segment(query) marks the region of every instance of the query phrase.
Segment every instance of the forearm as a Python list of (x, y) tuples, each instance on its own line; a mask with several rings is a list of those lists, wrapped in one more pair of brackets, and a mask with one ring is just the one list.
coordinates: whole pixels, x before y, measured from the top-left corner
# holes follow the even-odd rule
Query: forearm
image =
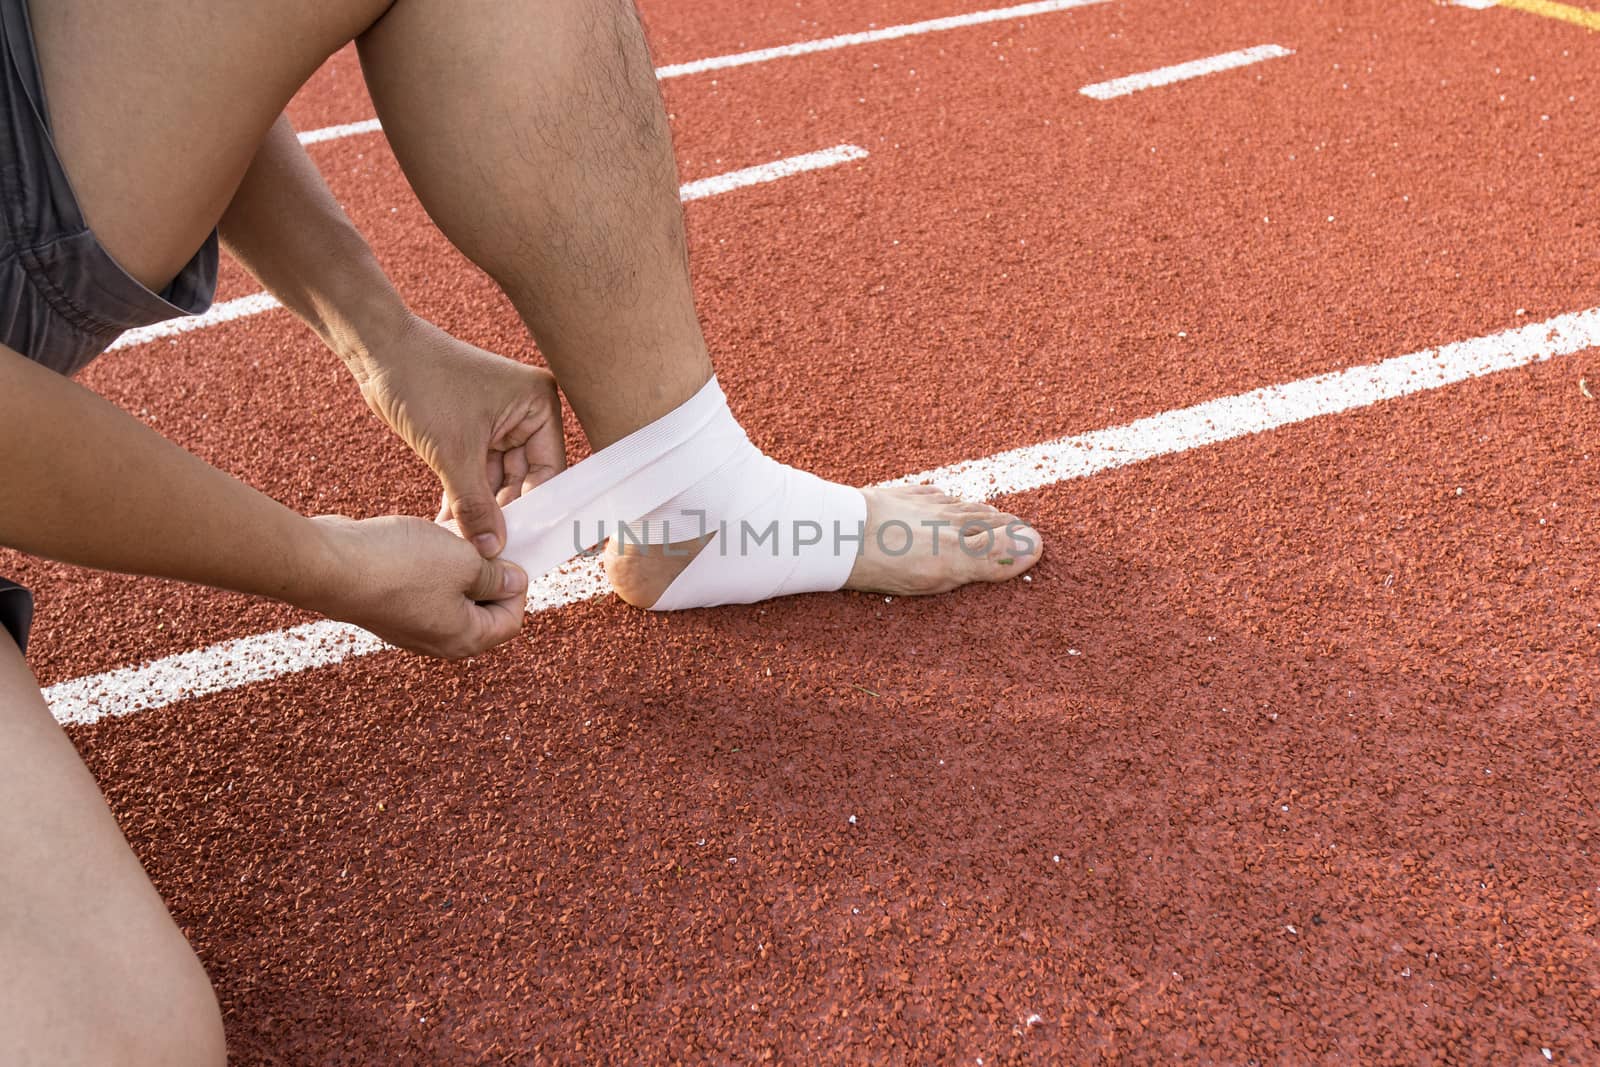
[(0, 346), (0, 455), (6, 456), (6, 470), (0, 480), (0, 544), (37, 555), (102, 569), (179, 579), (264, 596), (315, 609), (337, 568), (321, 524), (301, 516), (190, 455), (102, 398)]
[(338, 205), (285, 117), (280, 116), (260, 147), (219, 228), (225, 246), (269, 291), (316, 331), (326, 344), (362, 378), (366, 360), (402, 329), (408, 312), (364, 239)]

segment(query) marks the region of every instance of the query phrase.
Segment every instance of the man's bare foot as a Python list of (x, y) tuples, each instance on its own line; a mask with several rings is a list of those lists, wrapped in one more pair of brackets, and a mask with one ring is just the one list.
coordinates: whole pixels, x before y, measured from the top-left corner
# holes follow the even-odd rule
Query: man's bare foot
[[(866, 488), (867, 526), (865, 541), (844, 588), (899, 596), (942, 593), (976, 581), (1004, 581), (1031, 569), (1043, 552), (1039, 533), (1015, 517), (985, 504), (960, 501), (930, 486)], [(602, 561), (613, 588), (624, 601), (641, 608), (651, 608), (702, 547), (711, 542), (712, 537), (666, 546), (625, 545), (620, 552), (613, 542), (608, 544)], [(847, 541), (842, 551), (853, 551), (854, 545)]]

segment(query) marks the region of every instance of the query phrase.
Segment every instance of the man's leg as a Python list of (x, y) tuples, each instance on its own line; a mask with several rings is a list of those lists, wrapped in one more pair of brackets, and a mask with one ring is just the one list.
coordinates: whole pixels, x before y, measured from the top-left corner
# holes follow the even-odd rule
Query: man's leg
[(392, 146), (429, 214), (452, 241), (502, 286), (531, 328), (595, 449), (603, 448), (684, 402), (712, 377), (712, 369), (693, 303), (675, 160), (660, 91), (631, 0), (512, 0), (400, 0), (358, 42), (367, 81)]
[[(484, 0), (400, 0), (358, 40), (364, 69), (388, 137), (425, 208), (454, 243), (503, 287), (531, 329), (594, 447), (602, 448), (674, 409), (710, 379), (711, 367), (694, 304), (670, 132), (653, 67), (632, 0), (563, 0), (537, 4)], [(868, 527), (901, 522), (919, 538), (914, 549), (889, 555), (870, 533), (848, 586), (897, 593), (937, 592), (975, 580), (997, 580), (1018, 575), (1038, 557), (1036, 534), (1030, 548), (986, 532), (1016, 520), (985, 505), (955, 501), (934, 490), (868, 490)], [(608, 571), (619, 593), (634, 603), (649, 607), (688, 561), (632, 548), (627, 557), (607, 556)]]
[(0, 629), (0, 962), (0, 1063), (57, 1067), (82, 1064), (159, 1065), (220, 1065), (225, 1059), (222, 1021), (205, 972), (168, 914), (102, 800), (95, 781), (50, 713), (15, 643)]
[[(675, 407), (709, 378), (710, 368), (692, 299), (670, 136), (647, 49), (630, 0), (275, 0), (230, 0), (200, 7), (177, 0), (34, 0), (35, 30), (57, 142), (89, 222), (112, 255), (144, 283), (158, 289), (187, 261), (225, 209), (262, 138), (293, 92), (327, 55), (355, 37), (390, 140), (423, 203), (453, 241), (502, 285), (534, 332), (595, 448), (603, 447)], [(867, 490), (869, 530), (899, 522), (916, 533), (917, 544), (890, 556), (870, 533), (847, 585), (895, 593), (939, 592), (970, 581), (1012, 578), (1038, 558), (1037, 540), (959, 532), (973, 525), (1001, 528), (1013, 517), (931, 491)], [(645, 558), (607, 558), (613, 585), (632, 603), (650, 606), (687, 562), (650, 552)]]
[[(215, 226), (267, 130), (305, 77), (381, 13), (387, 2), (225, 0), (201, 5), (175, 0), (32, 0), (30, 11), (55, 143), (87, 221), (109, 253), (146, 286), (159, 291), (185, 265)], [(42, 1065), (111, 1064), (157, 1067), (224, 1063), (223, 1027), (209, 979), (123, 838), (87, 769), (51, 715), (16, 645), (0, 632), (0, 1063)]]
[(389, 0), (219, 0), (201, 5), (183, 0), (30, 0), (29, 7), (55, 144), (90, 228), (113, 257), (145, 286), (160, 291), (193, 256), (220, 219), (267, 132), (293, 94), (327, 57), (365, 29), (389, 7)]

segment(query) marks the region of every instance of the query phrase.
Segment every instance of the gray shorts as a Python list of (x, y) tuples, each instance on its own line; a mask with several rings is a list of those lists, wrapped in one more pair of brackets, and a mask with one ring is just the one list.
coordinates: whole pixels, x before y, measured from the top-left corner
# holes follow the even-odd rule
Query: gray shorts
[[(0, 0), (0, 344), (66, 376), (78, 372), (125, 330), (207, 310), (214, 294), (219, 259), (215, 232), (167, 288), (157, 295), (133, 278), (104, 249), (87, 226), (54, 147), (26, 0)], [(28, 590), (0, 576), (0, 626), (24, 651), (33, 614), (33, 600)]]
[(0, 628), (8, 632), (19, 648), (25, 651), (33, 613), (33, 600), (27, 589), (0, 577)]
[(214, 295), (218, 261), (216, 232), (171, 284), (157, 295), (128, 274), (101, 246), (85, 222), (52, 141), (47, 109), (25, 0), (0, 0), (0, 197), (0, 342), (30, 359), (63, 374), (74, 374), (100, 353), (124, 330), (206, 310)]

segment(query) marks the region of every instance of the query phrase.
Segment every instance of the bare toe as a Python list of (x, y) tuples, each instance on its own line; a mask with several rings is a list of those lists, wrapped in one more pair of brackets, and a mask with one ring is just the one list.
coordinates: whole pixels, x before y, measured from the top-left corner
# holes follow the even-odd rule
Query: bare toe
[(917, 595), (943, 592), (974, 581), (1000, 581), (1019, 575), (1037, 563), (1043, 548), (1038, 532), (1014, 515), (982, 503), (957, 500), (941, 492), (920, 492), (924, 487), (865, 488), (868, 505), (868, 533), (846, 588), (900, 595)]

